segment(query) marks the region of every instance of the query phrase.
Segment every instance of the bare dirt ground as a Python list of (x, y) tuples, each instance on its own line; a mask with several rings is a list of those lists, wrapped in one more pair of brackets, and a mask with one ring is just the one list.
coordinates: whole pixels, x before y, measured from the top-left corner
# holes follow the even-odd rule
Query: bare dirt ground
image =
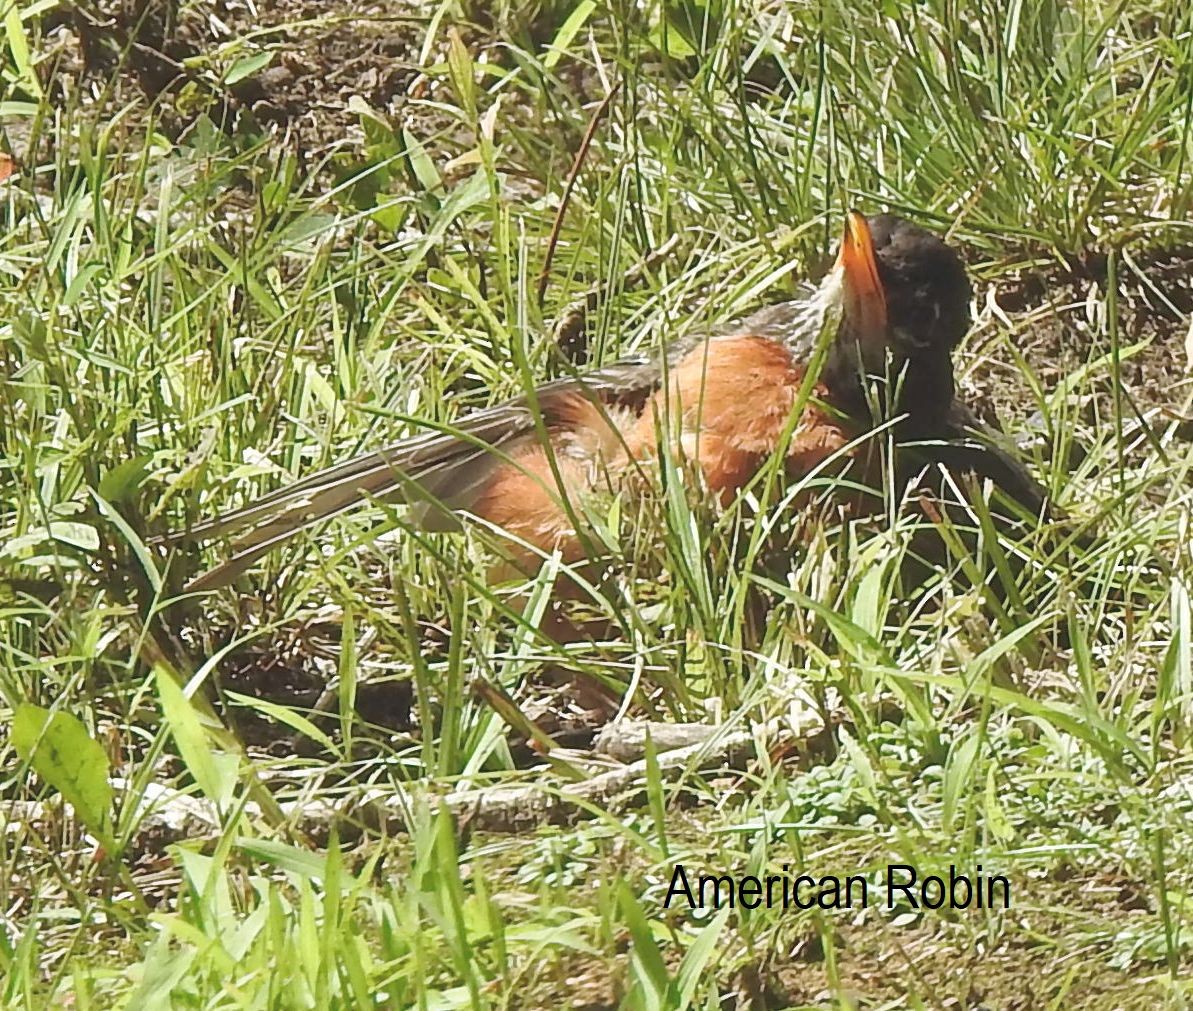
[[(293, 0), (260, 4), (227, 0), (197, 5), (161, 4), (124, 0), (89, 5), (65, 5), (49, 28), (61, 54), (55, 79), (62, 91), (81, 86), (98, 98), (109, 87), (117, 100), (138, 93), (158, 102), (165, 125), (180, 129), (211, 102), (225, 112), (224, 124), (231, 129), (235, 117), (247, 115), (287, 131), (295, 146), (315, 157), (355, 127), (357, 117), (348, 111), (348, 98), (359, 95), (381, 112), (397, 115), (419, 76), (418, 57), (429, 19), (408, 2), (377, 2), (330, 16), (327, 3)], [(220, 60), (234, 42), (250, 37), (259, 45), (285, 44), (264, 69), (222, 88), (207, 80), (205, 58)], [(188, 87), (202, 94), (187, 96)]]
[[(1189, 313), (1193, 311), (1193, 249), (1144, 249), (1118, 265), (1117, 286), (1119, 300), (1118, 343), (1121, 350), (1146, 341), (1145, 349), (1123, 360), (1120, 373), (1124, 390), (1139, 408), (1159, 407), (1165, 415), (1183, 414), (1190, 389)], [(1096, 258), (993, 279), (988, 286), (989, 298), (1015, 327), (1017, 343), (1028, 365), (1047, 392), (1092, 360), (1111, 353), (1111, 341), (1086, 311), (1091, 296), (1108, 290), (1107, 260)], [(1031, 412), (1031, 396), (1020, 366), (997, 349), (987, 361), (980, 336), (968, 346), (977, 353), (975, 362), (958, 361), (970, 395), (1002, 416), (1015, 417)], [(1105, 381), (1100, 392), (1110, 392)]]

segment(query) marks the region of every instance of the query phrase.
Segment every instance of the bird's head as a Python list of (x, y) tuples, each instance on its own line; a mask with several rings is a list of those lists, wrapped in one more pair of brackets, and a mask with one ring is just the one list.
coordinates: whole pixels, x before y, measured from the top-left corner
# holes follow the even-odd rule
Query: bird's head
[(913, 390), (943, 401), (946, 409), (953, 393), (950, 355), (969, 327), (971, 289), (963, 263), (958, 254), (937, 236), (894, 215), (882, 214), (866, 217), (854, 210), (848, 213), (838, 258), (825, 282), (839, 296), (840, 322), (827, 365), (829, 381), (853, 381), (859, 373), (879, 376), (897, 374), (905, 368), (906, 382), (903, 402), (912, 413), (921, 407), (909, 393)]

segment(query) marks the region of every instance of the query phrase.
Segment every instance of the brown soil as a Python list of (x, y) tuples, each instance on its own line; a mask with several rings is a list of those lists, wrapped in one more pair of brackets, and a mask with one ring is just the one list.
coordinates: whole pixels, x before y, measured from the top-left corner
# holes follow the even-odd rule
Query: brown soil
[[(1016, 329), (1009, 341), (1005, 325), (993, 319), (971, 336), (957, 363), (964, 391), (982, 413), (1023, 421), (1038, 411), (1030, 382), (1009, 351), (1009, 343), (1017, 348), (1046, 395), (1087, 363), (1111, 354), (1112, 344), (1107, 323), (1089, 320), (1087, 303), (1105, 298), (1108, 283), (1105, 259), (1023, 274), (1001, 275), (990, 287), (994, 303)], [(1119, 265), (1116, 281), (1118, 300), (1117, 341), (1121, 352), (1144, 341), (1148, 346), (1121, 361), (1120, 375), (1125, 396), (1124, 416), (1158, 406), (1163, 417), (1184, 416), (1192, 389), (1193, 367), (1186, 344), (1193, 307), (1193, 249), (1142, 251)], [(1112, 373), (1109, 362), (1076, 391), (1088, 397), (1077, 413), (1078, 418), (1111, 417)]]
[[(94, 5), (66, 5), (42, 25), (57, 60), (46, 61), (46, 86), (64, 97), (80, 84), (93, 100), (118, 101), (139, 92), (158, 103), (165, 129), (182, 130), (202, 111), (229, 130), (239, 117), (248, 116), (258, 125), (288, 130), (299, 148), (313, 156), (343, 140), (356, 126), (357, 116), (347, 110), (350, 97), (357, 96), (382, 113), (398, 116), (411, 92), (428, 86), (418, 69), (418, 55), (430, 27), (427, 7), (403, 0), (377, 0), (349, 13), (328, 14), (328, 5), (317, 0), (280, 0), (254, 5), (236, 0), (218, 0), (184, 5), (133, 0), (102, 0)], [(269, 64), (237, 81), (225, 83), (225, 74), (239, 60), (263, 53), (272, 53)]]

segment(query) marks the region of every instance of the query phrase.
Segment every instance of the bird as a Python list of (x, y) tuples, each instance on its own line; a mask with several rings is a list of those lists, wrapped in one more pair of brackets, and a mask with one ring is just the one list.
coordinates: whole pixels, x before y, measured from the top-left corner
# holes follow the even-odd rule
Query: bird
[(229, 558), (187, 583), (189, 593), (230, 585), (259, 559), (308, 527), (371, 500), (409, 505), (408, 521), (427, 531), (456, 530), (467, 514), (505, 535), (504, 558), (489, 573), (492, 580), (532, 575), (555, 553), (568, 565), (583, 562), (591, 544), (581, 521), (584, 496), (628, 488), (667, 451), (685, 459), (709, 494), (723, 504), (732, 501), (781, 450), (787, 474), (799, 479), (841, 460), (874, 469), (865, 436), (882, 422), (874, 403), (873, 381), (887, 382), (887, 411), (897, 440), (917, 464), (938, 463), (987, 478), (1027, 514), (1042, 517), (1049, 511), (1048, 495), (1002, 440), (957, 396), (951, 355), (969, 329), (972, 290), (961, 255), (940, 237), (900, 216), (847, 211), (837, 258), (818, 284), (804, 283), (794, 299), (763, 308), (735, 322), (670, 342), (657, 352), (628, 356), (605, 366), (548, 381), (517, 399), (465, 415), (454, 427), (416, 435), (325, 469), (168, 538), (197, 541), (239, 533)]

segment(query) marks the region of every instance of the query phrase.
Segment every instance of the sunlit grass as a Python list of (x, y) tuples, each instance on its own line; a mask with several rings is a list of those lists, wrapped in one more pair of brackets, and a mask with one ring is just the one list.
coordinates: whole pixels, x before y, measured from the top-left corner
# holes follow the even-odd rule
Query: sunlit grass
[[(177, 133), (140, 100), (121, 110), (50, 101), (38, 72), (43, 4), (7, 16), (0, 111), (29, 154), (0, 192), (0, 705), (68, 712), (104, 750), (117, 799), (109, 851), (98, 857), (85, 808), (64, 812), (37, 763), (5, 744), (7, 828), (0, 836), (0, 1002), (7, 1006), (535, 1007), (623, 1001), (626, 1007), (712, 1007), (731, 993), (764, 1006), (826, 1006), (866, 989), (897, 1007), (971, 992), (951, 972), (978, 947), (990, 957), (978, 986), (994, 1004), (1029, 991), (1055, 1006), (1183, 1006), (1189, 964), (1191, 703), (1187, 390), (1136, 390), (1124, 377), (1150, 348), (1107, 276), (1136, 291), (1150, 251), (1188, 243), (1190, 14), (1176, 4), (784, 6), (693, 4), (427, 10), (429, 92), (400, 124), (361, 107), (360, 132), (312, 158), (249, 126), (227, 135), (201, 116)], [(930, 518), (913, 502), (892, 502), (888, 521), (808, 524), (791, 504), (802, 489), (758, 487), (721, 514), (700, 501), (676, 468), (647, 497), (592, 504), (592, 526), (612, 561), (576, 607), (609, 627), (606, 641), (559, 646), (535, 632), (560, 567), (528, 586), (488, 586), (486, 534), (422, 535), (381, 504), (334, 521), (263, 561), (231, 591), (188, 599), (181, 588), (225, 547), (159, 549), (151, 540), (339, 459), (511, 396), (568, 367), (549, 338), (555, 320), (592, 285), (608, 285), (587, 317), (588, 362), (606, 362), (747, 313), (824, 268), (844, 206), (888, 207), (948, 234), (976, 266), (976, 324), (956, 360), (966, 390), (1013, 369), (1023, 397), (1000, 404), (1011, 438), (1037, 413), (1032, 465), (1067, 516), (1012, 538), (978, 496), (948, 514), (926, 564), (913, 565)], [(524, 704), (539, 700), (547, 666), (632, 692), (631, 711), (658, 719), (760, 726), (771, 720), (827, 722), (829, 746), (804, 759), (759, 749), (747, 772), (647, 774), (645, 804), (514, 837), (476, 835), (432, 814), (431, 798), (460, 789), (529, 782), (560, 790), (572, 765), (527, 770), (508, 722), (468, 689), (480, 677)], [(787, 864), (877, 876), (888, 863), (995, 867), (1015, 880), (1015, 909), (981, 916), (765, 910), (701, 918), (660, 906), (677, 860), (718, 873), (758, 873)], [(272, 663), (334, 685), (339, 720), (245, 696), (228, 672)], [(210, 805), (201, 840), (161, 851), (140, 834), (153, 784), (168, 784)], [(363, 684), (409, 681), (416, 734), (373, 735), (352, 713)], [(571, 158), (600, 98), (619, 84), (570, 195), (541, 305), (536, 288)], [(1061, 375), (1029, 350), (1033, 333), (1065, 325), (1089, 342), (1085, 365)], [(246, 707), (281, 725), (282, 751), (245, 750), (216, 721)], [(404, 834), (392, 838), (362, 814), (370, 790), (410, 798)], [(1024, 272), (1048, 277), (1057, 291), (1010, 312), (997, 299)], [(337, 841), (300, 816), (317, 799), (338, 805)], [(676, 235), (678, 244), (623, 290), (622, 277)], [(1167, 327), (1179, 363), (1185, 323)], [(499, 25), (494, 37), (465, 28), (468, 19)], [(1110, 255), (1102, 275), (1072, 268)]]

